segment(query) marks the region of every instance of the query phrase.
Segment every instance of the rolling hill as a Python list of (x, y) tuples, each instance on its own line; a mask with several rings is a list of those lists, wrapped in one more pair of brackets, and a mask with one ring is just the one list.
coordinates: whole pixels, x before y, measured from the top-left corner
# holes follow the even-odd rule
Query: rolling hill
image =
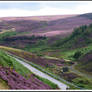
[(19, 89), (23, 89), (21, 90), (25, 89), (28, 90), (28, 89), (32, 90), (33, 89), (51, 89), (55, 88), (56, 89), (58, 88), (57, 85), (49, 81), (48, 80), (36, 75), (37, 74), (32, 73), (31, 71), (16, 60), (4, 51), (0, 49), (0, 83), (1, 81), (0, 87), (1, 85), (3, 89), (4, 86), (4, 89), (17, 89), (15, 90)]
[[(92, 64), (92, 24), (89, 25), (87, 26), (88, 25), (84, 25), (79, 27), (75, 29), (71, 35), (62, 39), (60, 40), (62, 41), (56, 41), (56, 43), (52, 46), (55, 46), (63, 51), (63, 52), (66, 51), (65, 55), (67, 56), (65, 57), (76, 58), (72, 60), (79, 62), (78, 63), (78, 69), (81, 71), (86, 71), (84, 72), (92, 74), (92, 66), (91, 68)], [(70, 54), (68, 57), (67, 55), (70, 53)]]
[[(91, 23), (92, 23), (92, 20), (90, 18), (86, 17), (85, 17), (82, 15), (78, 16), (80, 15), (60, 15), (62, 16), (58, 15), (60, 16), (46, 16), (30, 17), (23, 17), (17, 18), (19, 17), (5, 18), (0, 18), (0, 29), (1, 31), (5, 30), (14, 29), (17, 31), (15, 32), (29, 32), (25, 34), (27, 34), (27, 37), (29, 34), (29, 36), (33, 34), (38, 35), (44, 35), (48, 36), (63, 35), (68, 34), (72, 32), (74, 28), (82, 25), (87, 24), (87, 25)], [(51, 34), (53, 35), (48, 35)]]
[[(39, 42), (39, 40), (44, 40), (44, 43), (51, 44), (56, 40), (60, 40), (63, 37), (65, 37), (71, 34), (75, 28), (80, 26), (83, 25), (90, 25), (88, 24), (92, 23), (92, 19), (89, 18), (89, 15), (90, 14), (85, 14), (87, 15), (88, 15), (88, 17), (87, 17), (86, 18), (84, 13), (83, 15), (67, 15), (63, 16), (65, 15), (53, 16), (41, 16), (35, 17), (37, 16), (33, 17), (18, 17), (20, 18), (16, 17), (8, 18), (9, 17), (5, 18), (0, 18), (1, 22), (0, 20), (0, 29), (1, 33), (0, 33), (1, 35), (5, 35), (4, 39), (3, 40), (0, 44), (2, 45), (16, 47), (20, 48), (24, 48), (30, 46), (31, 44), (35, 44)], [(35, 40), (35, 39), (31, 41), (29, 38), (30, 38), (34, 35), (37, 36), (46, 36), (48, 40), (44, 39)], [(11, 34), (11, 36), (6, 36), (6, 32), (7, 34)], [(51, 40), (52, 39), (53, 39), (55, 40)], [(15, 44), (18, 43), (20, 44)], [(23, 39), (24, 38), (26, 39)]]
[(70, 36), (66, 37), (60, 41), (57, 41), (55, 45), (59, 47), (62, 47), (72, 49), (83, 47), (87, 46), (92, 43), (92, 24), (88, 25), (89, 26), (85, 25), (84, 25), (74, 29), (74, 30)]
[[(35, 16), (29, 17), (31, 16), (25, 17), (11, 17), (13, 18), (8, 17), (4, 18), (0, 18), (0, 61), (1, 59), (0, 66), (0, 76), (2, 81), (2, 79), (8, 82), (6, 84), (10, 85), (11, 88), (12, 89), (18, 89), (18, 88), (17, 84), (16, 86), (12, 86), (7, 77), (7, 76), (15, 79), (19, 81), (21, 76), (24, 82), (26, 82), (26, 86), (27, 86), (28, 82), (31, 90), (32, 88), (31, 84), (25, 79), (25, 73), (26, 71), (29, 75), (31, 73), (23, 66), (19, 64), (12, 58), (8, 56), (5, 52), (7, 52), (29, 61), (29, 63), (32, 63), (53, 74), (70, 82), (73, 83), (78, 86), (83, 88), (87, 88), (91, 89), (92, 79), (89, 80), (89, 79), (81, 75), (71, 71), (70, 68), (77, 63), (77, 66), (73, 68), (76, 68), (78, 66), (79, 71), (85, 70), (84, 71), (84, 72), (88, 72), (88, 74), (90, 74), (92, 69), (91, 66), (92, 64), (91, 59), (92, 61), (91, 55), (92, 57), (92, 16), (91, 18), (92, 13), (86, 13), (88, 14), (76, 15), (65, 15), (45, 16)], [(46, 89), (51, 89), (53, 85), (54, 86), (56, 87), (57, 86), (53, 84), (49, 85), (48, 86), (49, 82), (42, 79), (36, 76), (31, 77), (35, 80), (34, 81), (32, 85), (35, 85), (33, 88), (34, 90), (36, 86), (39, 90), (43, 85), (44, 90), (46, 85)], [(20, 86), (19, 90), (20, 88), (27, 89), (29, 88), (27, 87), (21, 86), (22, 85), (22, 81), (20, 81)], [(4, 78), (2, 72), (5, 71), (4, 75), (6, 76)], [(17, 79), (16, 78), (19, 74), (19, 78)], [(14, 83), (15, 84), (14, 80), (10, 81)], [(13, 67), (14, 71), (11, 71)], [(9, 74), (7, 75), (7, 70)], [(36, 80), (38, 81), (36, 83), (35, 79)], [(28, 79), (31, 81), (33, 80)], [(48, 82), (47, 84), (44, 83)], [(37, 86), (37, 85), (39, 85), (41, 86)], [(41, 83), (42, 85), (39, 84)]]

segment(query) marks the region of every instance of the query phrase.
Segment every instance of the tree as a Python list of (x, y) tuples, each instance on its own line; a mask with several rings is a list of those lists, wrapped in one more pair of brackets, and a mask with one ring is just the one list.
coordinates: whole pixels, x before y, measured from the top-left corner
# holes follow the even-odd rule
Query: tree
[(77, 51), (77, 53), (76, 51), (74, 55), (73, 58), (77, 59), (82, 55), (81, 51)]
[(68, 67), (63, 67), (63, 72), (68, 72), (69, 71)]
[(32, 35), (31, 38), (32, 40), (35, 39), (35, 35)]

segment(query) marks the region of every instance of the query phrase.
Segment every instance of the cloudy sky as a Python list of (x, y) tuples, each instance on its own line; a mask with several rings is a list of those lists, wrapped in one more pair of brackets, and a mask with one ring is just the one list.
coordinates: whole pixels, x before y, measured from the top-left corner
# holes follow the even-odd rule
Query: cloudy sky
[(50, 15), (56, 15), (71, 14), (79, 14), (88, 13), (92, 12), (92, 1), (0, 1), (0, 17), (4, 17), (15, 16), (35, 16)]

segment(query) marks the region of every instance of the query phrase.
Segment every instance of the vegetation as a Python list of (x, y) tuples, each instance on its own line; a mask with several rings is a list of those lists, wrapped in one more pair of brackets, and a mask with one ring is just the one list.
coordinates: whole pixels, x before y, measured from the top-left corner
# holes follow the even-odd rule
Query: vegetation
[[(21, 64), (19, 63), (13, 58), (5, 53), (4, 51), (0, 50), (0, 65), (4, 67), (9, 67), (13, 69), (18, 73), (28, 79), (29, 79), (31, 74), (33, 73), (29, 71), (31, 70), (29, 70)], [(35, 77), (44, 83), (50, 86), (50, 87), (55, 89), (58, 88), (57, 85), (46, 79), (36, 76)], [(15, 51), (16, 51), (16, 50), (15, 49)], [(28, 88), (27, 87), (27, 89), (28, 89)]]
[(0, 41), (3, 41), (5, 38), (13, 36), (17, 34), (17, 32), (13, 31), (7, 31), (9, 32), (5, 32), (1, 34), (0, 35)]
[[(70, 85), (72, 88), (76, 88), (72, 84), (68, 84), (69, 83), (64, 80), (62, 78), (58, 78), (58, 76), (56, 74), (52, 73), (53, 72), (46, 69), (45, 67), (44, 68), (42, 66), (40, 66), (38, 64), (36, 64), (34, 62), (33, 63), (28, 61), (29, 62), (25, 61), (25, 62), (27, 62), (28, 64), (31, 64), (32, 66), (40, 70), (41, 71), (55, 78), (55, 79), (60, 80), (62, 82), (63, 81), (66, 84)], [(3, 50), (5, 50), (5, 51), (11, 51), (13, 54), (15, 54), (21, 58), (22, 57), (22, 60), (23, 58), (26, 60), (27, 60), (28, 58), (25, 58), (25, 55), (30, 56), (31, 55), (31, 57), (30, 58), (34, 57), (34, 55), (30, 53), (27, 52), (24, 52), (25, 51), (19, 50), (19, 49), (14, 49), (14, 48), (4, 47), (4, 46), (0, 46), (0, 48), (2, 48)], [(52, 85), (51, 88), (57, 88), (57, 86), (55, 87), (55, 84), (52, 85), (52, 83), (49, 83), (50, 81), (47, 81), (45, 78), (44, 82), (49, 83), (49, 86), (50, 86), (50, 84)], [(35, 57), (38, 60), (37, 57)], [(46, 67), (47, 67), (47, 64), (46, 64)], [(15, 53), (13, 53), (14, 51)], [(25, 53), (24, 55), (23, 53)], [(53, 60), (52, 58), (51, 60)], [(41, 79), (42, 81), (43, 79)], [(17, 54), (16, 53), (17, 53)], [(20, 53), (21, 53), (21, 54)], [(48, 71), (48, 72), (47, 71)], [(40, 79), (40, 78), (39, 78)]]
[(77, 53), (76, 51), (73, 57), (73, 58), (78, 59), (81, 55), (82, 54), (81, 51), (77, 51)]
[[(25, 48), (22, 49), (30, 52), (35, 53), (38, 55), (40, 55), (41, 51), (42, 53), (43, 51), (48, 49), (49, 47), (47, 43), (48, 42), (48, 38), (44, 36), (40, 36), (36, 37), (33, 35), (30, 40), (30, 41), (33, 40), (37, 40), (35, 43), (31, 44), (27, 44), (25, 47)], [(38, 40), (37, 39), (38, 37)]]
[(63, 67), (63, 72), (68, 72), (69, 71), (68, 67)]
[(69, 49), (67, 50), (72, 49), (73, 49), (82, 47), (87, 46), (92, 43), (92, 38), (91, 40), (92, 32), (92, 24), (91, 24), (88, 26), (85, 25), (78, 28), (75, 28), (72, 34), (69, 36), (65, 38), (61, 39), (61, 41), (55, 41), (57, 42), (53, 45), (56, 47), (62, 48), (61, 47), (63, 48), (61, 49)]
[(92, 89), (92, 85), (91, 87), (92, 83), (92, 80), (88, 79), (87, 79), (84, 77), (77, 77), (79, 78), (75, 78), (73, 81), (73, 83), (77, 83), (75, 84), (85, 89)]
[(34, 76), (36, 75), (31, 74), (30, 78), (26, 79), (15, 71), (16, 70), (11, 70), (10, 68), (0, 67), (0, 77), (7, 82), (10, 87), (10, 89), (51, 89), (51, 87), (50, 87), (46, 84), (45, 84), (41, 81)]
[(58, 89), (57, 85), (46, 79), (42, 78), (38, 76), (36, 76), (37, 78), (47, 84), (53, 89)]
[(16, 72), (17, 72), (22, 75), (25, 76), (25, 75), (29, 75), (31, 72), (25, 67), (19, 63), (13, 58), (9, 56), (4, 52), (1, 50), (0, 51), (0, 65), (4, 67), (10, 67), (16, 70)]
[(0, 90), (3, 90), (1, 89), (6, 90), (4, 89), (8, 90), (9, 88), (8, 84), (3, 80), (0, 78)]
[[(37, 37), (33, 35), (30, 37), (20, 37), (21, 42), (22, 41), (28, 41), (28, 43), (23, 46), (22, 50), (5, 47), (1, 46), (0, 48), (2, 48), (7, 51), (18, 56), (27, 60), (33, 63), (37, 64), (43, 68), (45, 68), (46, 71), (49, 71), (56, 75), (60, 77), (62, 77), (68, 81), (72, 82), (73, 83), (79, 87), (87, 89), (92, 89), (91, 84), (92, 86), (92, 79), (88, 79), (88, 76), (87, 78), (76, 73), (77, 74), (71, 73), (72, 72), (68, 69), (70, 68), (71, 68), (73, 64), (77, 62), (77, 69), (82, 72), (82, 71), (88, 74), (91, 74), (92, 76), (92, 57), (92, 24), (88, 25), (84, 25), (74, 29), (73, 33), (69, 36), (61, 39), (60, 40), (56, 40), (53, 44), (49, 44), (51, 43), (49, 39), (50, 38), (48, 38), (44, 36), (39, 36)], [(31, 72), (29, 71), (23, 66), (14, 60), (14, 58), (10, 57), (5, 53), (1, 50), (0, 51), (0, 56), (1, 60), (0, 65), (4, 66), (5, 68), (6, 66), (9, 67), (14, 68), (18, 73), (24, 76), (27, 74), (29, 75)], [(1, 34), (0, 35), (0, 40), (1, 42), (5, 40), (6, 38), (8, 42), (11, 38), (12, 41), (12, 42), (19, 39), (19, 38), (15, 37), (16, 38), (12, 38), (12, 37), (18, 33), (15, 32), (5, 32)], [(58, 88), (57, 87), (57, 86), (49, 81), (38, 76), (34, 76), (38, 79), (42, 81), (50, 86), (54, 89)], [(14, 46), (17, 48), (18, 48), (18, 46)], [(63, 69), (63, 73), (61, 72)], [(10, 39), (7, 39), (8, 37)], [(30, 41), (31, 43), (31, 44), (29, 43)], [(30, 52), (33, 52), (31, 53), (28, 53)], [(25, 51), (23, 51), (24, 49)], [(67, 67), (69, 66), (69, 68)]]

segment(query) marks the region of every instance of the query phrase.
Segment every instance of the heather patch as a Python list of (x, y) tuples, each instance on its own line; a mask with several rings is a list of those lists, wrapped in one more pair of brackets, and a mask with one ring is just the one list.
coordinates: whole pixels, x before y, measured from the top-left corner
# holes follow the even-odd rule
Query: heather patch
[(18, 74), (16, 71), (11, 69), (12, 68), (0, 67), (0, 77), (7, 82), (10, 87), (10, 89), (28, 89), (26, 90), (31, 89), (51, 89), (51, 87), (50, 87), (46, 84), (41, 81), (34, 76), (36, 75), (31, 74), (30, 78), (29, 79), (25, 79), (22, 75)]

